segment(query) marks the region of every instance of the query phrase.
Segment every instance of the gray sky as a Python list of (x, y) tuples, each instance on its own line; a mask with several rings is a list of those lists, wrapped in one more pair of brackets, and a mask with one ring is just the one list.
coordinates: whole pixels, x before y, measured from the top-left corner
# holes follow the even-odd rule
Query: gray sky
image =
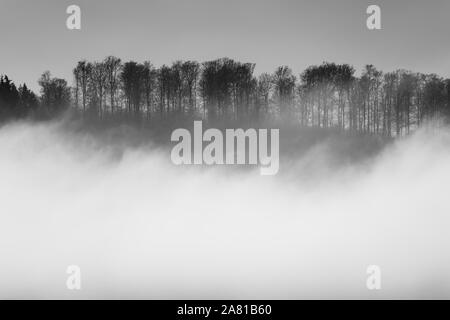
[[(179, 59), (194, 59), (202, 61), (226, 56), (243, 61), (257, 63), (256, 72), (272, 72), (278, 65), (288, 65), (298, 74), (309, 65), (328, 61), (353, 64), (360, 71), (363, 65), (370, 63), (384, 71), (402, 68), (450, 77), (450, 0), (444, 0), (213, 0), (0, 0), (0, 73), (10, 75), (16, 83), (26, 82), (33, 90), (38, 90), (37, 80), (43, 71), (50, 70), (54, 76), (63, 77), (72, 83), (71, 71), (77, 60), (85, 58), (89, 60), (102, 59), (111, 53), (125, 60), (132, 59), (137, 61), (150, 60), (157, 66)], [(366, 9), (369, 4), (379, 4), (382, 10), (382, 31), (369, 31), (366, 27)], [(82, 31), (71, 31), (66, 28), (66, 7), (71, 4), (80, 5), (82, 12)]]

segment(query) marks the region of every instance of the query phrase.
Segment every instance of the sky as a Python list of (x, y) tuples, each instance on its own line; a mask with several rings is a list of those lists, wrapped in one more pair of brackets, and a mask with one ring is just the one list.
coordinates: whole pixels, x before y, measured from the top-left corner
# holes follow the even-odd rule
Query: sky
[[(450, 1), (446, 0), (419, 1), (415, 0), (314, 0), (129, 0), (125, 1), (99, 0), (0, 0), (0, 74), (7, 74), (17, 83), (26, 82), (33, 90), (38, 91), (37, 79), (45, 70), (50, 70), (54, 76), (62, 77), (72, 83), (72, 70), (79, 59), (100, 60), (110, 54), (118, 56), (123, 60), (152, 61), (156, 67), (180, 59), (210, 60), (221, 57), (229, 57), (245, 62), (256, 62), (256, 73), (271, 72), (279, 65), (289, 65), (297, 75), (310, 65), (328, 61), (353, 64), (359, 74), (364, 64), (373, 64), (384, 72), (401, 68), (424, 73), (436, 73), (445, 77), (450, 77), (450, 24), (448, 20)], [(366, 26), (366, 9), (371, 3), (381, 6), (382, 30), (368, 30)], [(66, 8), (73, 4), (80, 5), (82, 16), (81, 30), (67, 30), (66, 25)]]

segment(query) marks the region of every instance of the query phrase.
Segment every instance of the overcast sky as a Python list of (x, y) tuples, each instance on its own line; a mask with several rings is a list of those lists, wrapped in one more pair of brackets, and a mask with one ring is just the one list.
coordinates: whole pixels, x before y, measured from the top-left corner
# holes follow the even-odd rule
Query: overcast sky
[[(400, 68), (450, 77), (450, 0), (444, 0), (213, 0), (0, 0), (0, 73), (10, 75), (16, 83), (26, 82), (34, 90), (38, 89), (37, 80), (43, 71), (50, 70), (54, 76), (63, 77), (72, 83), (71, 71), (78, 59), (96, 60), (112, 54), (125, 60), (132, 59), (137, 61), (150, 60), (157, 66), (179, 59), (194, 59), (202, 61), (225, 56), (247, 62), (257, 63), (256, 73), (271, 72), (279, 65), (288, 65), (298, 74), (309, 65), (328, 61), (353, 64), (360, 71), (364, 64), (373, 64), (385, 72)], [(379, 4), (382, 10), (382, 31), (369, 31), (366, 27), (366, 9), (369, 4)], [(82, 29), (78, 31), (67, 30), (65, 23), (67, 18), (66, 9), (71, 4), (80, 5), (82, 12)]]

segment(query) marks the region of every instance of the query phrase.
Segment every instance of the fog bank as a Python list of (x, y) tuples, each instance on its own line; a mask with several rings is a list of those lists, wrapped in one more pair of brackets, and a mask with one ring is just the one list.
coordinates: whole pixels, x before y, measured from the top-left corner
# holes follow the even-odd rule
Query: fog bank
[[(296, 151), (297, 139), (289, 139), (281, 155), (280, 173), (273, 177), (261, 177), (257, 169), (176, 167), (170, 162), (170, 150), (151, 143), (129, 147), (107, 143), (89, 134), (75, 133), (64, 129), (64, 122), (34, 124), (21, 122), (0, 126), (0, 298), (224, 298), (229, 299), (362, 298), (450, 298), (450, 205), (447, 185), (450, 180), (450, 131), (424, 129), (409, 137), (378, 148), (364, 157), (344, 157), (353, 151), (357, 151), (372, 143), (369, 138), (324, 138)], [(379, 264), (382, 274), (382, 290), (370, 291), (366, 288), (366, 267)], [(82, 291), (71, 291), (66, 288), (66, 268), (70, 265), (81, 266)]]

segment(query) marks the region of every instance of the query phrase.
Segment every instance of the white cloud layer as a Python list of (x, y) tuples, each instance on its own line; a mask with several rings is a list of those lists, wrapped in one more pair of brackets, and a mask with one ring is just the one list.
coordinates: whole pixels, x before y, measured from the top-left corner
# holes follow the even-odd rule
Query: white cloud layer
[[(280, 167), (281, 174), (274, 177), (261, 177), (256, 169), (232, 173), (215, 168), (204, 170), (192, 167), (176, 167), (170, 163), (170, 151), (145, 147), (128, 148), (119, 154), (113, 145), (104, 146), (92, 136), (66, 132), (61, 123), (43, 124), (16, 123), (0, 127), (0, 298), (228, 298), (232, 299), (295, 298), (450, 298), (450, 206), (448, 185), (450, 180), (450, 133), (444, 130), (438, 132), (422, 131), (388, 146), (367, 165), (350, 165), (335, 171), (327, 167), (327, 145), (319, 144), (298, 160), (285, 161), (290, 167)], [(82, 291), (71, 291), (66, 288), (66, 267), (77, 264), (81, 269)], [(369, 291), (366, 287), (366, 267), (379, 264), (382, 274), (380, 291)], [(291, 179), (310, 167), (316, 161), (314, 181)]]

